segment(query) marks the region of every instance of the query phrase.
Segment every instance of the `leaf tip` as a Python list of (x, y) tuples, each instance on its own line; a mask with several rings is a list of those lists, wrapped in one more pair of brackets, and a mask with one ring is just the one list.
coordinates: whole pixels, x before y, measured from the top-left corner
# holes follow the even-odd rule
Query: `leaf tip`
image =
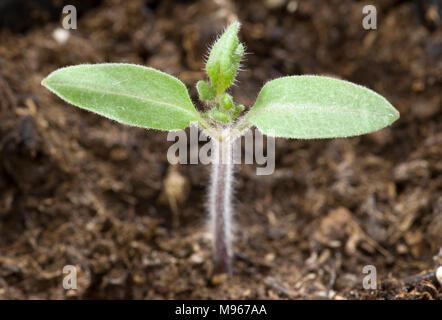
[(240, 22), (239, 22), (236, 20), (233, 21), (229, 24), (225, 30), (225, 32), (228, 30), (232, 30), (236, 33), (234, 34), (238, 33), (239, 30), (241, 26)]
[(47, 89), (52, 91), (51, 84), (51, 79), (53, 78), (53, 74), (58, 70), (52, 72), (44, 78), (42, 79), (41, 84), (41, 85)]
[(397, 109), (393, 107), (394, 112), (393, 116), (394, 118), (393, 122), (399, 119), (400, 117), (400, 113)]
[(48, 88), (48, 86), (47, 81), (48, 77), (44, 77), (46, 78), (43, 78), (40, 84), (45, 87)]
[[(391, 116), (391, 120), (390, 124), (394, 123), (396, 121), (400, 118), (400, 113), (391, 103), (387, 101), (387, 105), (389, 106), (390, 111), (388, 115), (390, 118)], [(386, 100), (385, 97), (384, 99)]]

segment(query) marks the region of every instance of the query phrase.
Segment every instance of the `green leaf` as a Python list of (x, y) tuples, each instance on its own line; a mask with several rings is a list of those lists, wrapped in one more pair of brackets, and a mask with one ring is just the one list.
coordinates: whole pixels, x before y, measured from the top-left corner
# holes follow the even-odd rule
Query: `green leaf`
[(201, 80), (197, 82), (197, 85), (196, 85), (200, 100), (212, 100), (215, 98), (216, 94), (215, 90), (211, 87), (211, 85), (206, 82), (202, 80)]
[(42, 81), (43, 85), (61, 98), (74, 105), (128, 125), (163, 130), (177, 130), (186, 128), (191, 122), (199, 120), (199, 115), (192, 103), (185, 85), (179, 80), (167, 74), (154, 69), (132, 64), (108, 64), (80, 65), (62, 68), (55, 71)]
[(232, 108), (234, 105), (232, 100), (230, 96), (231, 95), (225, 94), (221, 99), (222, 104), (224, 109), (228, 110)]
[(235, 110), (232, 115), (232, 118), (235, 118), (238, 114), (244, 110), (244, 106), (242, 105), (237, 105), (236, 107), (235, 105)]
[(225, 123), (225, 124), (230, 122), (231, 119), (230, 119), (229, 115), (228, 115), (223, 112), (216, 109), (213, 109), (208, 112), (208, 113), (211, 118), (219, 122)]
[(254, 125), (262, 132), (271, 136), (304, 139), (342, 137), (359, 135), (375, 131), (389, 125), (399, 118), (399, 112), (384, 98), (370, 89), (345, 81), (327, 77), (315, 76), (292, 76), (281, 78), (268, 82), (261, 90), (255, 103), (246, 116), (245, 120)]
[(243, 45), (239, 43), (238, 34), (240, 24), (237, 22), (233, 22), (215, 43), (212, 48), (206, 65), (206, 69), (213, 86), (215, 89), (217, 94), (221, 94), (224, 90), (232, 84), (235, 78), (244, 50)]

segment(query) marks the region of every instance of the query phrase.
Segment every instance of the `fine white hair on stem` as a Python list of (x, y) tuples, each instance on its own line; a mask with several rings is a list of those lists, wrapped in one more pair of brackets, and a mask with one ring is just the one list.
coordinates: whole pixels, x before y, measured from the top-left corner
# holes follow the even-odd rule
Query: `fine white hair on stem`
[(215, 268), (218, 273), (226, 273), (231, 275), (232, 271), (231, 261), (232, 251), (232, 225), (231, 221), (232, 209), (231, 205), (232, 199), (233, 166), (232, 151), (233, 145), (230, 139), (228, 138), (225, 140), (212, 139), (212, 155), (211, 178), (211, 182), (209, 194), (210, 229), (213, 236), (213, 251), (215, 264)]

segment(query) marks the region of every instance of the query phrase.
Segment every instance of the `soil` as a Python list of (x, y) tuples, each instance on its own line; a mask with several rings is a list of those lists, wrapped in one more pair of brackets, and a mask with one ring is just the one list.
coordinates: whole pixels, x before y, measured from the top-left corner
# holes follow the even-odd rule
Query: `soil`
[[(442, 290), (433, 275), (442, 262), (442, 33), (437, 1), (369, 1), (378, 7), (377, 30), (364, 30), (361, 25), (364, 2), (331, 0), (294, 1), (134, 1), (108, 0), (83, 13), (66, 43), (56, 42), (52, 32), (61, 26), (61, 20), (34, 25), (22, 33), (0, 28), (0, 299), (177, 299), (442, 299)], [(169, 146), (164, 132), (126, 127), (68, 105), (40, 85), (42, 78), (59, 67), (81, 63), (128, 62), (152, 66), (179, 77), (188, 87), (196, 104), (195, 82), (204, 77), (202, 56), (227, 22), (237, 18), (242, 22), (241, 38), (246, 44), (248, 54), (237, 84), (231, 91), (237, 102), (250, 106), (264, 82), (283, 75), (302, 74), (324, 74), (342, 78), (370, 87), (384, 96), (401, 112), (401, 118), (392, 126), (367, 136), (345, 139), (307, 141), (276, 139), (276, 170), (272, 176), (256, 176), (254, 165), (239, 165), (236, 171), (234, 269), (233, 277), (214, 276), (205, 204), (209, 169), (203, 165), (170, 166), (165, 155)], [(62, 286), (64, 265), (77, 266), (78, 290), (65, 290)], [(368, 265), (376, 266), (377, 289), (363, 289), (363, 268)], [(174, 227), (171, 200), (177, 201), (179, 225)]]

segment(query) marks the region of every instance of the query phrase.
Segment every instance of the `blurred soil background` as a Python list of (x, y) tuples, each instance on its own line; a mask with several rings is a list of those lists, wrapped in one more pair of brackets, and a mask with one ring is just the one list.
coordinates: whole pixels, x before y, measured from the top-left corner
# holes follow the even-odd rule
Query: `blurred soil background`
[[(176, 299), (441, 299), (442, 291), (433, 274), (442, 261), (442, 58), (441, 1), (353, 0), (171, 1), (140, 0), (74, 1), (5, 1), (0, 4), (0, 299)], [(272, 176), (256, 176), (253, 165), (239, 165), (236, 174), (234, 275), (230, 280), (213, 274), (205, 204), (209, 169), (202, 165), (170, 166), (165, 156), (170, 145), (164, 132), (126, 127), (68, 105), (40, 85), (41, 79), (57, 68), (81, 63), (128, 62), (151, 66), (179, 77), (189, 87), (193, 101), (197, 103), (195, 82), (205, 77), (202, 58), (218, 33), (234, 18), (242, 22), (240, 37), (248, 48), (244, 68), (232, 93), (237, 102), (251, 106), (261, 86), (270, 79), (285, 75), (306, 74), (332, 75), (370, 87), (387, 98), (401, 112), (401, 118), (389, 128), (359, 138), (305, 141), (277, 139), (276, 148), (276, 170)], [(60, 31), (64, 4), (75, 4), (79, 15), (77, 30)], [(377, 30), (362, 29), (362, 7), (367, 4), (377, 5)], [(62, 285), (64, 265), (77, 266), (78, 290), (64, 290)], [(362, 284), (366, 264), (377, 267), (377, 290), (365, 290)], [(179, 227), (172, 225), (174, 215), (179, 218)]]

